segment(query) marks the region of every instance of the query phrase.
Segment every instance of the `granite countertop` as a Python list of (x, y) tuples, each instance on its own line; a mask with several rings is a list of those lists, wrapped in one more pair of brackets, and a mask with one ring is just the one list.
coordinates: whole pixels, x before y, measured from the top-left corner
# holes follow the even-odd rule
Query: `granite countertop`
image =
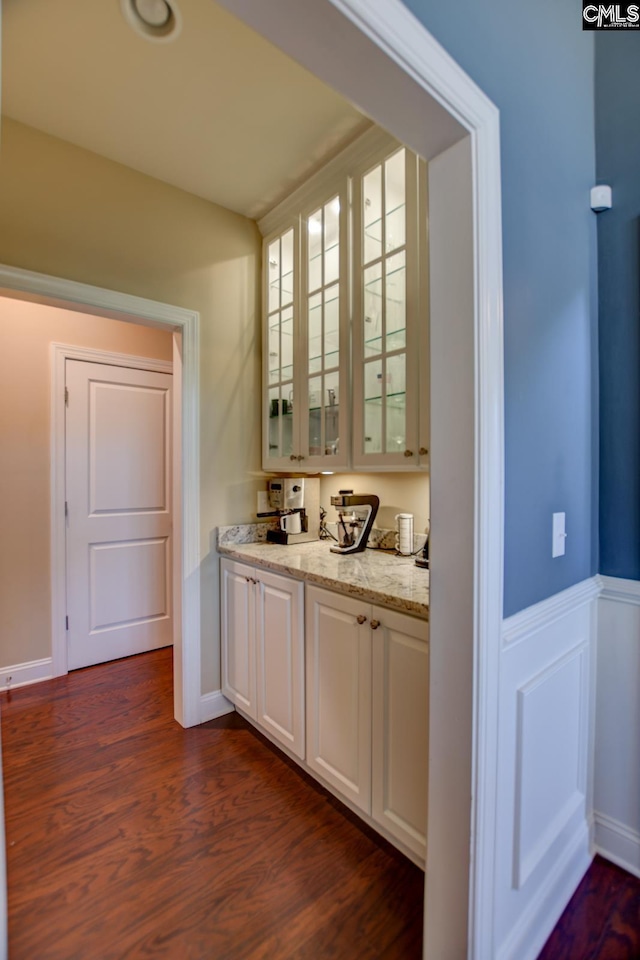
[(223, 555), (242, 562), (255, 563), (268, 569), (402, 612), (428, 619), (429, 603), (429, 571), (416, 566), (413, 557), (401, 557), (387, 551), (372, 548), (353, 555), (341, 556), (331, 552), (329, 541), (317, 541), (292, 545), (280, 545), (262, 541), (250, 543), (220, 542), (217, 549)]

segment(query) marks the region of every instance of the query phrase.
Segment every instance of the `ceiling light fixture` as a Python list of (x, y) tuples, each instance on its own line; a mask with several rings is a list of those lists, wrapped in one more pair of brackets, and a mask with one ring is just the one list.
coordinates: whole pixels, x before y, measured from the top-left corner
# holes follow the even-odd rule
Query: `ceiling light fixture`
[(156, 42), (167, 42), (176, 38), (180, 32), (182, 25), (182, 20), (176, 0), (120, 0), (121, 10), (126, 20), (139, 35)]

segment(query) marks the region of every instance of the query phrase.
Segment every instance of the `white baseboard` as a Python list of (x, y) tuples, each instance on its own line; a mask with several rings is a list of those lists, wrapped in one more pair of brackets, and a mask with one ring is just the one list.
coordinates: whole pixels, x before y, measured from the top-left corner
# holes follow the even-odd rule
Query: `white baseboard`
[(0, 692), (15, 688), (50, 679), (54, 677), (52, 658), (48, 658), (9, 666), (0, 669)]
[(230, 701), (226, 699), (220, 690), (202, 695), (200, 699), (200, 716), (199, 723), (204, 723), (234, 711), (235, 707)]
[(624, 869), (635, 876), (640, 878), (640, 833), (603, 814), (596, 812), (594, 817), (595, 823), (594, 850), (608, 860)]

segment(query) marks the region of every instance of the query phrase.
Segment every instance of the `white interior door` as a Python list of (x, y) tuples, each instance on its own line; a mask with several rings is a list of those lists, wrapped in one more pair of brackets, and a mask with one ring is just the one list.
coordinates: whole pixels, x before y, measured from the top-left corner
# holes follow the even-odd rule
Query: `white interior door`
[(66, 420), (67, 580), (68, 646), (69, 670), (156, 649), (172, 643), (171, 578), (172, 521), (171, 512), (171, 375), (97, 363), (66, 360), (67, 411)]

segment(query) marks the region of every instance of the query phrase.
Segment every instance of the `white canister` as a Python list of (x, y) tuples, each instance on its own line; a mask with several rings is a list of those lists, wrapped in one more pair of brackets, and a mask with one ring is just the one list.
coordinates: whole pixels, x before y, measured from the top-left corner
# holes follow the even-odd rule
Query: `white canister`
[(398, 552), (402, 555), (408, 556), (413, 553), (413, 515), (408, 513), (402, 513), (395, 516), (397, 524), (396, 547)]

